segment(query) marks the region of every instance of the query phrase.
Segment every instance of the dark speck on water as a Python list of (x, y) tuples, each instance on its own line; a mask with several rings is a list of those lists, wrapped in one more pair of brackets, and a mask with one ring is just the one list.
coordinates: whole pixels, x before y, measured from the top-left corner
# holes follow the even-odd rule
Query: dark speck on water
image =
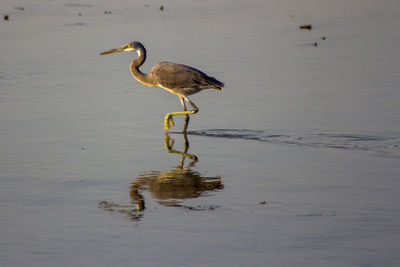
[(303, 30), (307, 30), (311, 31), (312, 29), (312, 25), (310, 24), (305, 24), (307, 25), (302, 25), (298, 27)]

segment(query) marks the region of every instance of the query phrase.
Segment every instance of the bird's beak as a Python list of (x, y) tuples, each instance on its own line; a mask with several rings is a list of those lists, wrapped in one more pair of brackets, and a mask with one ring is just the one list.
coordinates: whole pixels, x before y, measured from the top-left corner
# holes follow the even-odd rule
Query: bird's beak
[(104, 55), (118, 52), (124, 52), (124, 50), (121, 46), (121, 48), (112, 49), (108, 50), (105, 51), (100, 53), (100, 55)]

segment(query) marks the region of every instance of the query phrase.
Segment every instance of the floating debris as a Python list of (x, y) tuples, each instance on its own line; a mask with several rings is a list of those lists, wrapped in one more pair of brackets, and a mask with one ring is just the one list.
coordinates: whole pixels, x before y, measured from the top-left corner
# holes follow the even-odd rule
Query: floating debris
[(317, 47), (318, 45), (317, 41), (316, 43), (315, 41), (313, 44), (314, 47)]
[(9, 21), (9, 15), (4, 15), (3, 18), (4, 20)]
[(162, 4), (160, 7), (160, 11), (163, 11), (164, 10), (164, 6)]
[(307, 25), (303, 25), (299, 26), (299, 29), (306, 30), (307, 30), (311, 31), (312, 29), (312, 25), (310, 24), (305, 24)]
[(268, 203), (265, 201), (261, 201), (257, 204), (262, 205), (266, 205)]
[(320, 39), (325, 41), (327, 39), (325, 38), (327, 37), (323, 36), (321, 37), (320, 38)]
[(104, 14), (111, 14), (113, 12), (109, 11), (104, 11)]
[(25, 10), (24, 7), (15, 7), (13, 8), (20, 11), (24, 11)]

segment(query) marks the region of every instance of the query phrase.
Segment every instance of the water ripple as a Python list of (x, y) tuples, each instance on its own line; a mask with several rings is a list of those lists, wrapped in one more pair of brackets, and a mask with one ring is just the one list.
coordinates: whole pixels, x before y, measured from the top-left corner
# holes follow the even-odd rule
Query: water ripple
[(207, 129), (205, 130), (188, 131), (187, 134), (192, 135), (223, 138), (251, 140), (266, 142), (314, 147), (321, 148), (330, 148), (356, 150), (372, 151), (377, 152), (400, 153), (400, 139), (395, 137), (387, 137), (364, 134), (352, 133), (319, 132), (303, 133), (286, 133), (282, 134), (276, 133), (268, 133), (267, 131), (242, 129)]

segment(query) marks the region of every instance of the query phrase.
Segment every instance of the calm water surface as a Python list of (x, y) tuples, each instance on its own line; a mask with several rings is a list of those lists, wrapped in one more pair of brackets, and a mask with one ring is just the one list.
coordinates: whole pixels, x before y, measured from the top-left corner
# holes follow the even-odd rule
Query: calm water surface
[[(163, 4), (143, 1), (84, 1), (7, 1), (0, 3), (2, 12), (0, 44), (0, 266), (372, 266), (396, 266), (399, 261), (400, 191), (400, 132), (399, 49), (400, 6), (395, 0), (377, 4), (373, 1), (219, 1), (171, 1)], [(181, 109), (178, 98), (159, 88), (149, 88), (139, 84), (130, 76), (128, 65), (134, 54), (124, 53), (99, 57), (98, 52), (119, 46), (133, 40), (139, 40), (147, 47), (148, 55), (143, 71), (148, 72), (156, 61), (166, 60), (191, 65), (226, 82), (224, 92), (210, 90), (191, 97), (201, 111), (192, 117), (187, 135), (182, 134), (183, 118), (176, 118), (177, 125), (167, 135), (162, 128), (165, 113)], [(312, 23), (312, 31), (299, 30), (299, 25)]]

